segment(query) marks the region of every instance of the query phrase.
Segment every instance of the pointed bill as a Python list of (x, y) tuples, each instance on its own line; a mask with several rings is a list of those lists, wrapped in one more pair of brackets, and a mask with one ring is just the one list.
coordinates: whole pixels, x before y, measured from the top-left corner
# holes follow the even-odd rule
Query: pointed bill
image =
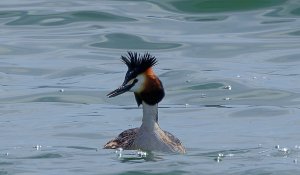
[(126, 79), (123, 84), (120, 87), (109, 93), (107, 95), (108, 98), (114, 97), (124, 93), (128, 91), (134, 86), (137, 81), (135, 78), (129, 85)]

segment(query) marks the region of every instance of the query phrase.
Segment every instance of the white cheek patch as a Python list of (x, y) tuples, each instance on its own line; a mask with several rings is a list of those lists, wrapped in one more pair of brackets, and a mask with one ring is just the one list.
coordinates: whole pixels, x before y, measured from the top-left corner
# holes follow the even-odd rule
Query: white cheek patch
[[(134, 92), (139, 92), (143, 90), (143, 85), (145, 81), (145, 79), (143, 75), (141, 74), (139, 75), (134, 79), (136, 79), (138, 80), (135, 84), (129, 91)], [(133, 79), (134, 80), (130, 80), (131, 83), (135, 80)]]

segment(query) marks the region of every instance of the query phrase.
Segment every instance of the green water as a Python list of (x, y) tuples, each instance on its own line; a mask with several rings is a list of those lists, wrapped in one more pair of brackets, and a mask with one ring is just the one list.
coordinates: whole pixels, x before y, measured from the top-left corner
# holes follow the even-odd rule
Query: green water
[[(26, 0), (28, 1), (2, 0), (0, 6), (0, 175), (13, 174), (102, 174), (124, 175), (135, 174), (157, 175), (210, 174), (299, 174), (300, 137), (299, 130), (300, 118), (300, 69), (300, 2), (296, 0), (215, 0), (115, 1), (111, 0), (65, 1)], [(157, 153), (143, 157), (136, 151), (120, 151), (102, 149), (103, 145), (124, 130), (140, 126), (142, 111), (136, 105), (133, 94), (127, 93), (115, 98), (107, 99), (106, 94), (122, 84), (127, 68), (119, 59), (129, 50), (142, 53), (149, 52), (158, 58), (158, 64), (153, 68), (164, 84), (166, 96), (159, 105), (159, 122), (161, 127), (179, 137), (187, 149), (186, 155), (172, 155)]]

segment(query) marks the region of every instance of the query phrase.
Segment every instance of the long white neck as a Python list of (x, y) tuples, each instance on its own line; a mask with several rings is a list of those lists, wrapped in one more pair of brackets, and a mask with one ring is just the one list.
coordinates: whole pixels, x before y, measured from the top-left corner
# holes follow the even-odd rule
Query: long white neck
[(143, 108), (143, 114), (142, 125), (141, 127), (145, 128), (147, 130), (154, 130), (157, 125), (158, 115), (158, 104), (153, 105), (149, 105), (144, 102), (142, 102)]

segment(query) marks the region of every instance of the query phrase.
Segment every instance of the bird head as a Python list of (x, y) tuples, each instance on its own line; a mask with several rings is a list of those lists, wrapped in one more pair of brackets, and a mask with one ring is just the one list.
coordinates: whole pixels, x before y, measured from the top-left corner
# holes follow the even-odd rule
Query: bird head
[(164, 89), (162, 83), (159, 79), (154, 73), (152, 68), (157, 62), (156, 58), (148, 53), (143, 54), (145, 55), (138, 54), (135, 52), (128, 52), (126, 56), (121, 56), (121, 60), (127, 65), (128, 69), (123, 82), (121, 86), (107, 95), (109, 98), (117, 96), (124, 93), (128, 91), (133, 92), (138, 105), (142, 104), (143, 101), (149, 105), (153, 105), (159, 103), (163, 99), (164, 95)]

